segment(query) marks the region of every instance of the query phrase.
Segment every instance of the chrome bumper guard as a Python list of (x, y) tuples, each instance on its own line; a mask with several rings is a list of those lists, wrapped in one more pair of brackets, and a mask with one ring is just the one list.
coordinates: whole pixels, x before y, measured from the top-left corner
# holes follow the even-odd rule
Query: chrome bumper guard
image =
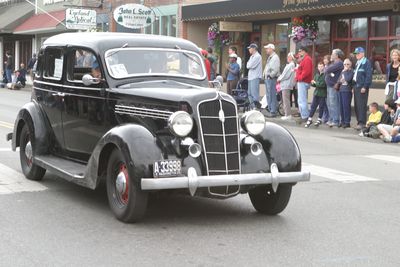
[(258, 173), (244, 174), (224, 175), (202, 176), (197, 176), (196, 170), (192, 167), (188, 169), (188, 176), (182, 177), (160, 178), (141, 178), (141, 186), (142, 190), (151, 190), (174, 189), (181, 189), (188, 188), (191, 195), (193, 196), (196, 192), (197, 188), (223, 186), (246, 185), (254, 185), (271, 184), (274, 191), (276, 192), (279, 184), (284, 183), (293, 183), (305, 181), (310, 181), (310, 172), (306, 171), (294, 172), (279, 172), (277, 165), (274, 162), (271, 166), (271, 173)]

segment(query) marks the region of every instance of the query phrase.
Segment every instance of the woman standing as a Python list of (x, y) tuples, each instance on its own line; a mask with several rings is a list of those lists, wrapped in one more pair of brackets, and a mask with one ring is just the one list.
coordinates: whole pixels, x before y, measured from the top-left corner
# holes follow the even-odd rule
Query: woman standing
[(282, 93), (283, 106), (284, 108), (285, 116), (281, 117), (282, 120), (288, 120), (292, 118), (291, 113), (291, 105), (290, 103), (291, 91), (295, 85), (295, 66), (296, 68), (294, 61), (295, 58), (293, 53), (289, 51), (287, 58), (287, 64), (284, 69), (282, 73), (278, 78), (277, 80), (280, 84), (281, 89)]
[(352, 64), (349, 58), (345, 59), (343, 64), (344, 68), (340, 76), (339, 77), (339, 81), (340, 85), (339, 89), (340, 117), (341, 117), (339, 127), (348, 128), (350, 127), (351, 113), (352, 88), (353, 73)]
[(394, 92), (395, 83), (399, 74), (400, 58), (400, 51), (397, 49), (393, 49), (391, 52), (391, 63), (388, 64), (386, 70), (386, 78), (387, 76), (386, 82), (386, 86), (385, 91), (386, 99), (395, 99)]

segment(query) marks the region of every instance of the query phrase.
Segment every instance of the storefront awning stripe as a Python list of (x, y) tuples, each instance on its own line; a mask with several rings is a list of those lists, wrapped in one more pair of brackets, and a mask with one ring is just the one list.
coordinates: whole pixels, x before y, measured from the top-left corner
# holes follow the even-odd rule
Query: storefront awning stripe
[[(183, 6), (182, 9), (182, 21), (192, 21), (213, 20), (220, 19), (244, 17), (258, 15), (291, 13), (317, 10), (321, 9), (338, 8), (342, 7), (360, 5), (370, 3), (386, 3), (395, 2), (398, 0), (355, 0), (351, 1), (339, 0), (321, 0), (317, 3), (310, 5), (312, 6), (292, 7), (283, 8), (282, 1), (272, 1), (265, 5), (265, 0), (247, 0), (246, 5), (233, 1), (225, 1), (213, 3), (202, 4)], [(244, 10), (241, 12), (236, 12), (239, 10)], [(262, 9), (263, 7), (268, 9)]]
[(46, 14), (41, 14), (35, 15), (31, 17), (23, 23), (14, 29), (14, 34), (32, 34), (55, 30), (60, 23), (60, 21), (65, 21), (65, 10), (49, 12), (50, 15)]
[(34, 7), (27, 3), (23, 3), (21, 4), (16, 4), (11, 6), (7, 6), (0, 8), (0, 32), (3, 33), (12, 33), (15, 27), (16, 27), (24, 21), (28, 19), (34, 12)]

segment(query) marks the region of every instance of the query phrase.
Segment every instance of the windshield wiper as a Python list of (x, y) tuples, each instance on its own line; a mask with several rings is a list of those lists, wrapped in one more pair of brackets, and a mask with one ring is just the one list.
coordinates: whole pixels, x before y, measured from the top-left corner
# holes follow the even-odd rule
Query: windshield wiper
[[(116, 50), (112, 52), (107, 55), (106, 58), (107, 58), (119, 52), (121, 50)], [(124, 45), (119, 48), (120, 49), (122, 49), (128, 47), (128, 43), (125, 43)]]
[(178, 45), (175, 45), (175, 48), (181, 50), (183, 55), (184, 55), (188, 58), (195, 62), (196, 63), (200, 66), (201, 66), (201, 63), (196, 60), (198, 59), (193, 56), (183, 51), (182, 50)]

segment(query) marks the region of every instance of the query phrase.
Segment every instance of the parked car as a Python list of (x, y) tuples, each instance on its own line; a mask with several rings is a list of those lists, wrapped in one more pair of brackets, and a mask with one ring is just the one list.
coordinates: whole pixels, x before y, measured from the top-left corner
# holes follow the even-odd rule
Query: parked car
[(13, 133), (8, 135), (14, 152), (18, 146), (23, 174), (30, 180), (41, 180), (47, 170), (67, 180), (95, 190), (101, 180), (105, 180), (110, 208), (118, 219), (125, 222), (136, 222), (145, 215), (149, 194), (162, 190), (199, 196), (224, 199), (247, 192), (256, 211), (267, 214), (277, 214), (284, 210), (288, 203), (293, 185), (300, 181), (309, 181), (309, 173), (301, 170), (301, 157), (298, 145), (292, 135), (281, 126), (265, 121), (264, 116), (255, 110), (239, 115), (235, 101), (232, 97), (218, 90), (209, 88), (204, 63), (198, 47), (189, 41), (177, 38), (135, 34), (109, 33), (65, 33), (47, 39), (39, 53), (32, 94), (32, 101), (21, 108), (16, 119)]

